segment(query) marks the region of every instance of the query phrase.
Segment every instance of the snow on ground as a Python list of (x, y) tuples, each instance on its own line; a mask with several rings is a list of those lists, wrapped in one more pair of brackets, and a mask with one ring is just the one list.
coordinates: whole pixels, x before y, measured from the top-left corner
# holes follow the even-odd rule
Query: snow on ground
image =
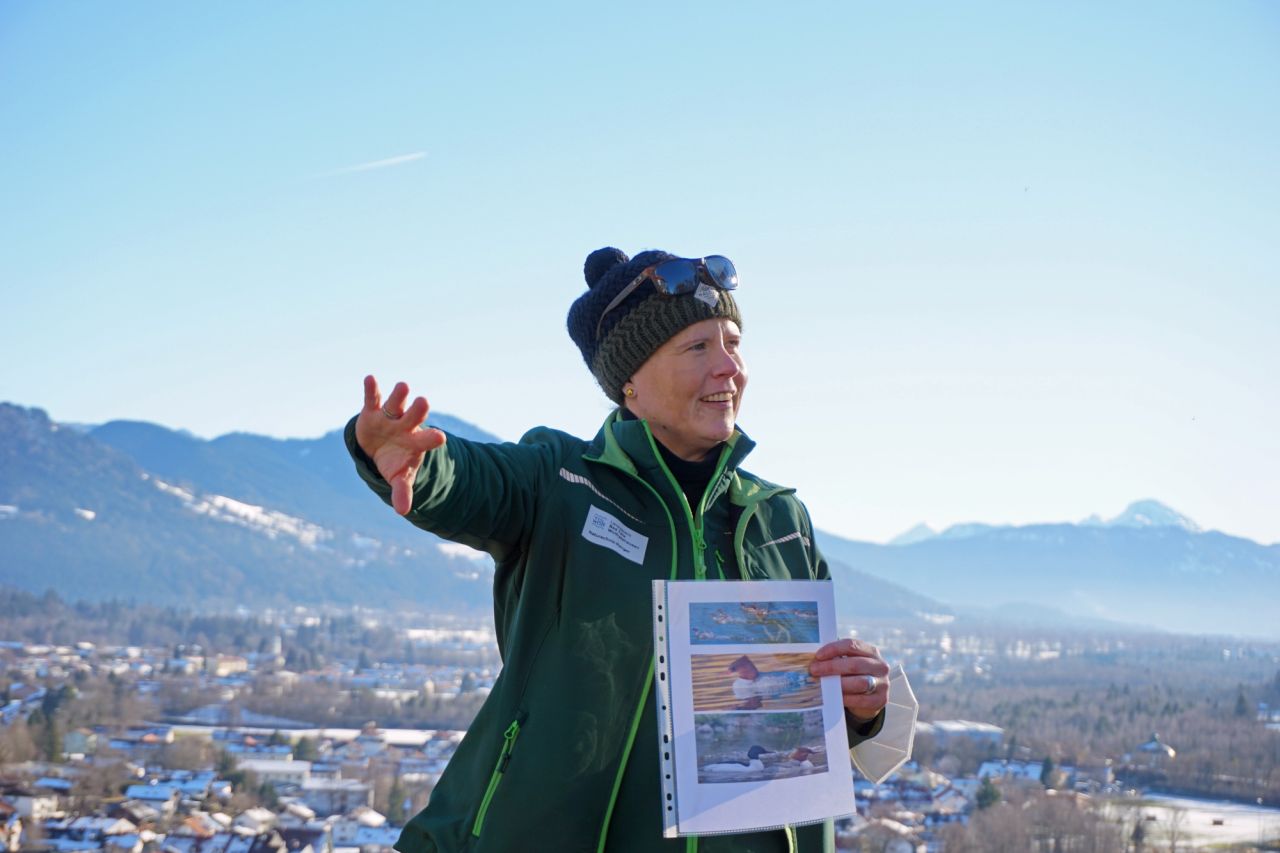
[[(448, 730), (418, 729), (379, 729), (378, 733), (389, 745), (420, 748), (433, 739), (452, 739), (455, 733)], [(170, 726), (178, 738), (185, 735), (211, 737), (214, 731), (231, 731), (268, 736), (278, 729), (269, 727), (209, 725), (183, 723)], [(328, 738), (343, 742), (352, 741), (362, 733), (360, 729), (342, 728), (300, 728), (288, 730), (289, 736), (295, 738), (308, 737), (322, 739)]]
[(281, 535), (295, 539), (308, 548), (314, 548), (322, 541), (332, 538), (332, 532), (320, 526), (280, 512), (219, 495), (199, 497), (184, 489), (155, 479), (155, 484), (158, 489), (177, 498), (184, 503), (189, 510), (222, 521), (232, 523), (255, 530), (273, 539)]
[(1156, 818), (1144, 822), (1147, 845), (1167, 843), (1175, 833), (1180, 845), (1191, 845), (1197, 848), (1215, 845), (1256, 843), (1261, 838), (1271, 840), (1280, 838), (1280, 809), (1222, 801), (1204, 800), (1151, 794), (1130, 803), (1118, 801), (1110, 805), (1112, 816), (1132, 822), (1132, 809), (1137, 808), (1143, 815)]
[(473, 628), (410, 628), (405, 631), (407, 639), (418, 645), (427, 646), (441, 646), (451, 648), (487, 648), (496, 643), (496, 635), (491, 627), (475, 627)]

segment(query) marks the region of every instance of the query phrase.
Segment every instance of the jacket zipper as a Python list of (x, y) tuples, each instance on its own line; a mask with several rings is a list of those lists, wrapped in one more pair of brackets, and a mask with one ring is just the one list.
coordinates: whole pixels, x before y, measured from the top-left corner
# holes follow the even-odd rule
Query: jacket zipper
[(714, 472), (707, 485), (697, 507), (696, 517), (679, 483), (669, 469), (656, 445), (656, 440), (646, 426), (646, 433), (653, 453), (674, 491), (684, 512), (693, 542), (692, 551), (694, 566), (694, 579), (699, 580), (706, 580), (706, 573), (704, 523), (704, 515), (707, 497), (722, 476), (731, 450), (727, 447), (722, 450)]
[[(652, 433), (646, 429), (653, 453), (675, 492), (682, 508), (692, 537), (692, 554), (695, 580), (706, 580), (705, 539), (704, 527), (707, 496), (719, 481), (724, 471), (730, 452), (728, 448), (722, 451), (714, 472), (703, 492), (698, 504), (696, 517), (679, 483), (669, 469), (657, 447)], [(696, 853), (699, 849), (699, 838), (695, 835), (686, 836), (685, 853)]]
[(515, 741), (519, 734), (521, 726), (520, 717), (516, 717), (504, 733), (504, 742), (499, 754), (495, 767), (482, 800), (473, 825), (472, 833), (473, 837), (480, 837), (488, 807), (506, 770)]

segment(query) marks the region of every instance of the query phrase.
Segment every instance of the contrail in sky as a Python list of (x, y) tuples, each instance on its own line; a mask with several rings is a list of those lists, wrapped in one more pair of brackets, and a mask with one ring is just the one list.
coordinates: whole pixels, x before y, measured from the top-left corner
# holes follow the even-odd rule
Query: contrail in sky
[(350, 173), (367, 171), (396, 166), (422, 159), (428, 155), (424, 150), (385, 159), (367, 162), (323, 173), (317, 177), (330, 177)]

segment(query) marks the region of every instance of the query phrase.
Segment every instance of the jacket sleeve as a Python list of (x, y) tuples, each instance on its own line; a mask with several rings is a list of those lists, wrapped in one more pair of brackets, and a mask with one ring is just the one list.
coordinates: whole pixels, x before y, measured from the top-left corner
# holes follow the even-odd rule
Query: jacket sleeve
[[(532, 519), (541, 484), (545, 482), (545, 471), (552, 469), (553, 446), (546, 442), (531, 442), (495, 444), (476, 442), (449, 435), (445, 445), (427, 453), (415, 479), (411, 508), (405, 518), (413, 524), (436, 535), (487, 552), (497, 561), (509, 560), (521, 547)], [(345, 443), (360, 477), (385, 503), (391, 503), (391, 488), (355, 440), (355, 418), (351, 419), (344, 432)]]

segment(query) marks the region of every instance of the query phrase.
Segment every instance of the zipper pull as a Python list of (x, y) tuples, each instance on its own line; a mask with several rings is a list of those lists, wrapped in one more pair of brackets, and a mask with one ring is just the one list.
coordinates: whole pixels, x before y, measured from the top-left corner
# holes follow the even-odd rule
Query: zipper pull
[(497, 770), (498, 773), (504, 773), (509, 763), (514, 742), (518, 734), (520, 726), (518, 721), (513, 721), (504, 733), (504, 744), (501, 751), (501, 756)]

